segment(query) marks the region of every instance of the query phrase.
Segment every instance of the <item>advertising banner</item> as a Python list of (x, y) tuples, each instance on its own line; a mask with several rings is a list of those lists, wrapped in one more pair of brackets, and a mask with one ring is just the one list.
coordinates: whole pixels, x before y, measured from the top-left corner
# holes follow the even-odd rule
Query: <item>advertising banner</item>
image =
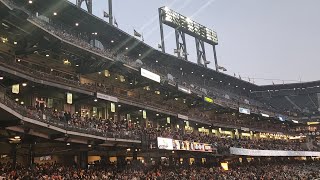
[(186, 151), (205, 152), (213, 152), (214, 148), (213, 149), (212, 144), (195, 142), (179, 140), (174, 140), (174, 139), (158, 137), (158, 147), (159, 149), (172, 150), (182, 150)]

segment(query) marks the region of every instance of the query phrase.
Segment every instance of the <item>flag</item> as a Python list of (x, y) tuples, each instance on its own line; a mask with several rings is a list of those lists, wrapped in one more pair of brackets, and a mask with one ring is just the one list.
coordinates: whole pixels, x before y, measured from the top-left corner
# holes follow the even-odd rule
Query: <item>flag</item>
[(114, 23), (118, 28), (118, 24), (115, 17), (114, 19)]
[(139, 37), (143, 36), (134, 29), (134, 36)]
[(107, 12), (103, 11), (103, 17), (108, 18), (109, 18), (109, 14)]

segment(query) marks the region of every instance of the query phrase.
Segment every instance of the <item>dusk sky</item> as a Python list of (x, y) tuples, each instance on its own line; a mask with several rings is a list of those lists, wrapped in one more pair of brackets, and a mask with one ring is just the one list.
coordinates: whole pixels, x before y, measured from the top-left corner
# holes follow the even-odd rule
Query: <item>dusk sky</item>
[[(278, 84), (294, 82), (320, 80), (320, 71), (318, 70), (320, 53), (320, 13), (319, 9), (320, 5), (320, 1), (316, 0), (206, 0), (113, 0), (113, 7), (114, 15), (119, 25), (119, 28), (132, 35), (134, 29), (143, 34), (146, 43), (156, 48), (160, 40), (158, 13), (158, 8), (162, 6), (166, 6), (214, 30), (218, 33), (219, 44), (217, 48), (218, 60), (219, 64), (227, 69), (227, 73), (233, 76), (235, 74), (245, 80), (254, 79), (256, 84), (272, 84), (272, 82)], [(174, 33), (173, 29), (166, 26), (165, 31), (167, 52), (173, 54), (173, 49), (175, 49)], [(93, 13), (102, 18), (103, 11), (108, 11), (107, 0), (93, 0)], [(196, 62), (196, 56), (195, 43), (193, 38), (187, 37), (187, 46), (190, 61)], [(207, 46), (207, 59), (212, 61), (208, 68), (214, 68), (212, 48)], [(75, 0), (71, 0), (74, 4)]]

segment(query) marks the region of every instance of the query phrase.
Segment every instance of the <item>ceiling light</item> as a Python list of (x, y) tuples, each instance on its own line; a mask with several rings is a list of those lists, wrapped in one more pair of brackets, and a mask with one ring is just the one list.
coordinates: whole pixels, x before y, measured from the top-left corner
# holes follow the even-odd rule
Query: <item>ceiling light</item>
[(19, 101), (18, 97), (17, 99), (16, 97), (15, 101)]
[(70, 143), (68, 143), (65, 145), (70, 146)]
[(77, 65), (76, 63), (76, 67), (79, 67), (78, 63)]
[(128, 47), (124, 48), (127, 50), (128, 50)]
[(195, 73), (193, 72), (192, 70), (191, 74)]
[(75, 23), (75, 26), (79, 26), (79, 23)]
[(141, 54), (138, 55), (141, 56)]
[(0, 75), (0, 80), (3, 80), (5, 78), (1, 76)]
[(22, 83), (23, 88), (24, 87), (27, 86), (27, 83)]
[(111, 40), (111, 43), (114, 43), (114, 40)]
[(12, 43), (15, 45), (17, 45), (17, 42), (15, 41)]
[(156, 63), (158, 63), (158, 60), (156, 60)]
[(93, 146), (91, 145), (90, 143), (88, 146), (89, 148)]
[(18, 59), (17, 61), (20, 62), (22, 60)]
[(118, 106), (119, 107), (121, 107), (120, 103)]
[(14, 139), (20, 139), (20, 136), (14, 136)]
[(97, 99), (94, 99), (94, 102), (97, 102)]
[(156, 116), (159, 116), (159, 114), (156, 114)]
[(34, 2), (31, 0), (28, 1), (30, 5), (31, 4)]
[(19, 104), (24, 105), (24, 102), (23, 101)]
[(58, 13), (54, 12), (53, 15), (56, 16), (57, 14)]
[(47, 54), (46, 53), (46, 57), (49, 57), (51, 55)]

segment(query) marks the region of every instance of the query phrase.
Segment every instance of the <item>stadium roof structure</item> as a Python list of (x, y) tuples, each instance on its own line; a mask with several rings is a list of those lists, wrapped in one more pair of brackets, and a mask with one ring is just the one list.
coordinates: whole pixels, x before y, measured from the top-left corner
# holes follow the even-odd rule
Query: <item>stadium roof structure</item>
[[(97, 33), (97, 38), (103, 45), (112, 43), (113, 48), (111, 49), (121, 51), (128, 47), (129, 53), (127, 54), (138, 56), (139, 54), (143, 55), (139, 58), (143, 61), (157, 60), (164, 64), (169, 64), (173, 67), (182, 68), (187, 72), (199, 72), (199, 75), (204, 74), (206, 78), (210, 79), (213, 78), (218, 81), (227, 82), (248, 89), (256, 89), (259, 87), (252, 83), (238, 79), (238, 78), (207, 68), (200, 66), (195, 63), (181, 59), (169, 54), (162, 53), (162, 52), (135, 38), (131, 35), (114, 26), (111, 25), (102, 19), (94, 15), (88, 13), (86, 10), (80, 9), (75, 5), (67, 0), (45, 1), (36, 0), (30, 5), (28, 1), (20, 0), (16, 3), (21, 3), (25, 6), (31, 6), (34, 11), (49, 17), (70, 25), (71, 28), (79, 28), (83, 31), (90, 33)], [(100, 71), (99, 67), (97, 67), (96, 72)], [(78, 22), (78, 26), (74, 25)], [(55, 12), (58, 15), (54, 15)]]

